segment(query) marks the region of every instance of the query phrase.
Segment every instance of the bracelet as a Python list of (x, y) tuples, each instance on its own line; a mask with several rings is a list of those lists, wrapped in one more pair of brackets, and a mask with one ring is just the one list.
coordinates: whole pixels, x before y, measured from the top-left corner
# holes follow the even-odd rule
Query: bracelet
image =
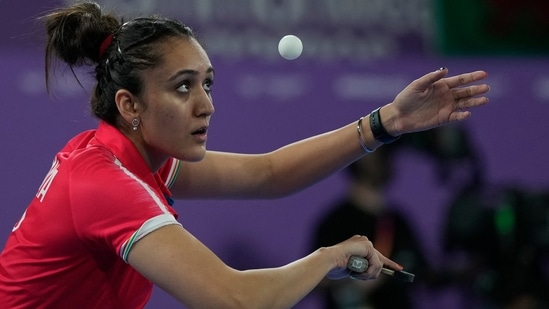
[(384, 144), (388, 144), (393, 142), (400, 138), (400, 136), (395, 137), (388, 134), (381, 122), (380, 115), (379, 110), (380, 112), (381, 107), (380, 107), (371, 112), (369, 119), (370, 117), (370, 128), (375, 138), (376, 139), (384, 143)]
[(361, 124), (364, 117), (360, 117), (357, 123), (357, 130), (359, 142), (361, 146), (366, 153), (371, 153), (375, 150), (370, 149), (366, 146), (364, 141), (362, 137), (362, 128)]

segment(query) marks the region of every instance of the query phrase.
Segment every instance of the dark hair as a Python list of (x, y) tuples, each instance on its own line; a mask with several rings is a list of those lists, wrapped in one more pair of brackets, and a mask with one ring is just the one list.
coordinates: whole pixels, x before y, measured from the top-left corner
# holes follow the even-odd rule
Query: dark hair
[[(80, 2), (59, 10), (54, 11), (42, 17), (45, 22), (47, 36), (45, 69), (46, 75), (46, 86), (49, 92), (50, 71), (54, 55), (67, 63), (74, 75), (74, 67), (86, 65), (96, 65), (95, 71), (96, 85), (91, 97), (91, 109), (95, 116), (115, 126), (119, 114), (114, 99), (116, 91), (120, 89), (126, 89), (138, 97), (141, 93), (142, 87), (142, 81), (139, 73), (148, 68), (153, 67), (159, 64), (162, 56), (156, 47), (160, 43), (171, 37), (184, 37), (195, 38), (193, 31), (187, 26), (173, 19), (157, 16), (138, 18), (125, 22), (111, 14), (105, 13), (97, 3), (91, 2)], [(101, 55), (99, 51), (102, 43), (112, 35), (112, 41)]]

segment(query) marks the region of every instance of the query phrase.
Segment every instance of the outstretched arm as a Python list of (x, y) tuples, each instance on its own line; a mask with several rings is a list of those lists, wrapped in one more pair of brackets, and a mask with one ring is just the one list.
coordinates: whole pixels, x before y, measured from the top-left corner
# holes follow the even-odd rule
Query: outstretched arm
[(399, 265), (379, 254), (365, 236), (355, 236), (337, 245), (320, 249), (301, 259), (281, 267), (249, 270), (236, 270), (226, 265), (206, 247), (179, 225), (170, 225), (158, 229), (137, 242), (130, 251), (128, 261), (136, 270), (184, 304), (194, 309), (203, 308), (290, 308), (307, 294), (328, 274), (339, 274), (338, 278), (345, 278), (351, 273), (345, 269), (350, 255), (359, 255), (367, 258), (369, 263), (368, 271), (361, 275), (360, 279), (372, 279), (378, 276), (383, 265), (393, 269), (401, 270)]
[[(284, 196), (303, 189), (343, 168), (366, 154), (360, 143), (356, 121), (341, 128), (300, 141), (293, 143), (269, 153), (253, 155), (216, 152), (208, 152), (201, 162), (194, 163), (182, 162), (180, 174), (171, 190), (176, 198), (272, 198)], [(489, 91), (488, 84), (475, 84), (488, 76), (484, 70), (447, 77), (448, 69), (441, 69), (424, 75), (412, 82), (396, 96), (394, 101), (382, 107), (380, 111), (381, 122), (389, 135), (396, 136), (408, 133), (426, 130), (469, 118), (471, 114), (470, 109), (486, 104), (489, 100), (482, 95)], [(365, 146), (373, 150), (383, 144), (375, 139), (369, 127), (369, 114), (362, 122), (361, 137)]]

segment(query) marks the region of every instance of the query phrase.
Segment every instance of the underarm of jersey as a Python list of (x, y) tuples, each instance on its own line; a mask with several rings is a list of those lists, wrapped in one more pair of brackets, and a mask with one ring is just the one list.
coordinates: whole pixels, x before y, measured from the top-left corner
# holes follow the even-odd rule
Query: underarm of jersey
[(120, 249), (119, 253), (123, 260), (128, 263), (127, 259), (130, 251), (133, 245), (139, 240), (148, 234), (160, 228), (165, 226), (174, 224), (181, 225), (174, 217), (172, 214), (162, 214), (146, 221), (138, 230), (133, 233), (129, 239), (124, 242)]

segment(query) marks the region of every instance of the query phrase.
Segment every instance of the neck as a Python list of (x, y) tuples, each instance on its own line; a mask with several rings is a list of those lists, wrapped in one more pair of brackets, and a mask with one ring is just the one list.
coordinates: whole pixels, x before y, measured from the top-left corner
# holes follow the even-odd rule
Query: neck
[(156, 173), (166, 162), (169, 158), (164, 154), (160, 153), (148, 147), (141, 134), (140, 130), (135, 131), (130, 129), (120, 129), (132, 142), (145, 161), (152, 173)]

